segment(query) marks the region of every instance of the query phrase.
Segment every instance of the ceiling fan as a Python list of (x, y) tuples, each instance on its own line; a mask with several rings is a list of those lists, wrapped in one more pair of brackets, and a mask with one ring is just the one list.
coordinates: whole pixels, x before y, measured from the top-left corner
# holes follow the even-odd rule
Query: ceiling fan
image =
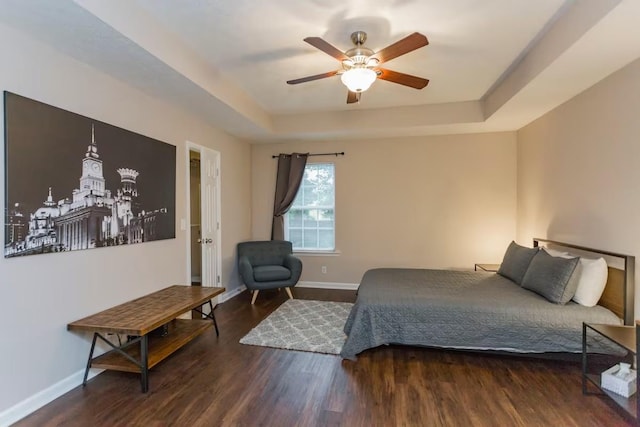
[(355, 47), (343, 52), (319, 37), (306, 37), (304, 41), (342, 62), (342, 69), (337, 70), (287, 81), (287, 83), (292, 85), (334, 76), (341, 75), (341, 80), (348, 89), (347, 104), (358, 102), (362, 92), (366, 91), (377, 78), (417, 89), (422, 89), (429, 83), (428, 79), (393, 71), (378, 66), (384, 63), (429, 44), (426, 36), (416, 32), (374, 53), (371, 49), (364, 47), (367, 35), (364, 31), (357, 31), (351, 34), (351, 39)]

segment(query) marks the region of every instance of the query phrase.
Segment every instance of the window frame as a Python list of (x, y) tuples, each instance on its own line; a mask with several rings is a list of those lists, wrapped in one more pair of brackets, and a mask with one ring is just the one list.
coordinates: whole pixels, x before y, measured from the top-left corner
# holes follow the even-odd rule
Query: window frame
[[(336, 240), (336, 168), (334, 162), (308, 162), (305, 166), (305, 174), (307, 166), (328, 165), (332, 166), (333, 178), (333, 204), (331, 209), (333, 210), (333, 225), (331, 229), (333, 233), (333, 248), (329, 249), (313, 248), (299, 248), (293, 247), (293, 252), (298, 254), (319, 255), (336, 255), (340, 253), (337, 249)], [(289, 214), (293, 206), (293, 202), (291, 207), (284, 216), (284, 231), (285, 239), (290, 241)], [(326, 205), (321, 207), (317, 206), (303, 206), (299, 209), (328, 209)], [(299, 188), (294, 201), (302, 189), (304, 182), (301, 182), (300, 188)], [(327, 230), (327, 228), (320, 228), (316, 226), (316, 232), (322, 229)], [(304, 226), (300, 225), (299, 229), (304, 231)]]

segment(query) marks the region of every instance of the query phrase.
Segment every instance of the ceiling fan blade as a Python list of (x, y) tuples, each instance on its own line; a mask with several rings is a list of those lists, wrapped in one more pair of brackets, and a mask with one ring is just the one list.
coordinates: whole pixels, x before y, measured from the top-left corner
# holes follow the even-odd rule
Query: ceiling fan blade
[(416, 32), (384, 48), (373, 55), (372, 58), (378, 59), (379, 63), (383, 63), (422, 47), (428, 45), (427, 37), (419, 33)]
[(321, 38), (319, 37), (308, 37), (302, 40), (340, 61), (350, 59), (343, 52), (339, 50)]
[(380, 68), (376, 70), (380, 73), (377, 78), (384, 80), (418, 89), (422, 89), (428, 85), (429, 80), (415, 76), (402, 73), (386, 69)]
[(350, 104), (359, 102), (361, 94), (362, 93), (360, 93), (349, 91), (348, 93), (347, 100), (347, 104)]
[(305, 77), (297, 79), (287, 81), (287, 84), (292, 84), (290, 85), (297, 84), (312, 81), (334, 76), (339, 72), (337, 71), (333, 71), (320, 74)]

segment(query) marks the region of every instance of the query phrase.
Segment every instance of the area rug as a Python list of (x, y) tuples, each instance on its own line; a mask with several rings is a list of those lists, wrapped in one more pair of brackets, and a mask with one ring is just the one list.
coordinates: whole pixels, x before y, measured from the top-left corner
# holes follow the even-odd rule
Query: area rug
[(240, 340), (241, 344), (270, 347), (282, 349), (295, 350), (331, 354), (339, 354), (346, 338), (343, 329), (353, 304), (349, 303), (293, 299), (284, 303)]

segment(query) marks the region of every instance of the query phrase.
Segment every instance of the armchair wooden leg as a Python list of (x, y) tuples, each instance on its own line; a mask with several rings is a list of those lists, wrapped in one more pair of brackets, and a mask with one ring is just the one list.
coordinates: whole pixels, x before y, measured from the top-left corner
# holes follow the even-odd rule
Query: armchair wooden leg
[(254, 290), (253, 293), (251, 302), (252, 306), (255, 302), (259, 292), (259, 290)]
[(290, 287), (286, 287), (285, 289), (290, 299), (294, 299), (294, 298), (291, 291)]

